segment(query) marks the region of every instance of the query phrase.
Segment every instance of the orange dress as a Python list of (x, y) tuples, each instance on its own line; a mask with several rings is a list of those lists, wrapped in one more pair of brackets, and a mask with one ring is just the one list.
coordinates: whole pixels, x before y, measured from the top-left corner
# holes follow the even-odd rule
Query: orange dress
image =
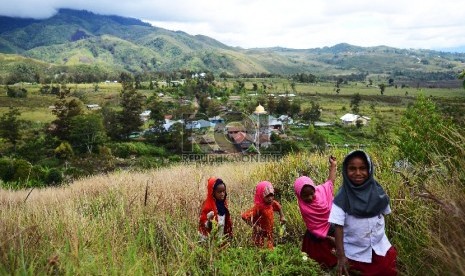
[(273, 200), (272, 204), (265, 207), (257, 205), (254, 205), (254, 207), (246, 211), (242, 215), (242, 219), (249, 222), (253, 223), (253, 230), (252, 237), (254, 244), (260, 247), (265, 247), (273, 249), (274, 245), (273, 233), (274, 217), (274, 212), (280, 211), (282, 207), (277, 201)]

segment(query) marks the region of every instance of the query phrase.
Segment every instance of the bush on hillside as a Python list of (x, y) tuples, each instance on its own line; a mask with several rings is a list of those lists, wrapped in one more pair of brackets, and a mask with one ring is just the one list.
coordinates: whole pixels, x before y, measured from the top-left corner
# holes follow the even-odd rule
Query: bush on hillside
[(46, 175), (45, 182), (49, 185), (58, 185), (62, 183), (64, 178), (63, 175), (63, 174), (60, 169), (55, 168), (51, 168)]
[(18, 88), (7, 86), (7, 96), (13, 98), (26, 98), (27, 96), (27, 90), (24, 88)]
[(14, 173), (11, 181), (26, 182), (30, 179), (30, 177), (32, 169), (32, 164), (29, 162), (25, 160), (21, 159), (15, 159), (13, 165), (14, 163), (14, 167), (13, 169)]
[(447, 137), (446, 132), (454, 131), (455, 127), (451, 121), (443, 116), (437, 109), (435, 103), (431, 100), (420, 94), (413, 106), (409, 107), (405, 113), (396, 131), (397, 137), (396, 144), (400, 151), (401, 157), (407, 159), (411, 162), (427, 165), (431, 165), (435, 155), (439, 154), (444, 157), (454, 155), (454, 148), (448, 143), (444, 143), (444, 137)]
[(140, 142), (129, 142), (127, 143), (113, 143), (107, 146), (110, 148), (112, 154), (117, 157), (123, 158), (127, 158), (133, 155), (136, 156), (166, 156), (166, 151), (163, 147), (159, 147)]
[(6, 158), (1, 158), (0, 161), (0, 178), (3, 182), (7, 182), (12, 180), (14, 173), (14, 167), (13, 160)]

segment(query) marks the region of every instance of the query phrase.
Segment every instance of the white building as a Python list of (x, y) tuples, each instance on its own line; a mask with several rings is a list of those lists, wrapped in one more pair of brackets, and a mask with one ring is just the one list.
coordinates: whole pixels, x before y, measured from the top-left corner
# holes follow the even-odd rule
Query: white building
[(344, 125), (356, 125), (358, 121), (361, 125), (365, 125), (369, 123), (370, 119), (369, 117), (357, 115), (355, 114), (348, 113), (340, 117), (340, 119)]

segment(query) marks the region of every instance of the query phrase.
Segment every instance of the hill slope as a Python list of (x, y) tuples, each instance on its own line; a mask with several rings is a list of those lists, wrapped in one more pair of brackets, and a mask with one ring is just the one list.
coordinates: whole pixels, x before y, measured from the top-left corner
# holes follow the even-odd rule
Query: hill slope
[(388, 74), (410, 72), (446, 72), (445, 78), (450, 78), (465, 67), (465, 54), (451, 53), (424, 50), (400, 49), (383, 46), (365, 48), (342, 43), (335, 46), (303, 50), (280, 48), (266, 48), (244, 49), (228, 46), (207, 36), (199, 35), (194, 36), (178, 31), (171, 31), (156, 27), (137, 19), (117, 16), (99, 15), (91, 12), (66, 9), (60, 9), (56, 15), (43, 20), (0, 17), (0, 53), (21, 55), (56, 65), (74, 66), (80, 64), (97, 65), (115, 70), (125, 70), (133, 73), (154, 70), (162, 70), (169, 71), (183, 69), (198, 71), (224, 72), (232, 74), (250, 74), (261, 73), (284, 74), (309, 73), (321, 75), (380, 74)]

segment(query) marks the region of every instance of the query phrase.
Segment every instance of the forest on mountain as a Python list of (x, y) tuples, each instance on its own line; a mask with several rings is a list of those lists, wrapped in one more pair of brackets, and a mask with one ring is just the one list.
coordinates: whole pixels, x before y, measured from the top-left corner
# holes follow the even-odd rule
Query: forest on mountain
[(420, 49), (401, 49), (384, 46), (370, 47), (361, 47), (342, 43), (329, 47), (308, 49), (268, 48), (243, 49), (238, 47), (231, 47), (209, 37), (201, 35), (192, 35), (179, 31), (172, 31), (152, 26), (138, 19), (115, 16), (100, 15), (82, 10), (60, 9), (56, 15), (46, 19), (25, 19), (0, 16), (0, 83), (11, 84), (21, 81), (43, 83), (54, 81), (56, 77), (66, 75), (70, 82), (91, 82), (115, 79), (123, 72), (143, 75), (148, 80), (153, 72), (169, 72), (183, 70), (211, 73), (224, 76), (252, 76), (275, 75), (285, 76), (302, 73), (311, 74), (324, 80), (340, 77), (363, 81), (370, 75), (376, 75), (388, 79), (413, 83), (426, 83), (437, 82), (442, 86), (457, 86), (457, 76), (465, 67), (465, 54), (444, 52)]

